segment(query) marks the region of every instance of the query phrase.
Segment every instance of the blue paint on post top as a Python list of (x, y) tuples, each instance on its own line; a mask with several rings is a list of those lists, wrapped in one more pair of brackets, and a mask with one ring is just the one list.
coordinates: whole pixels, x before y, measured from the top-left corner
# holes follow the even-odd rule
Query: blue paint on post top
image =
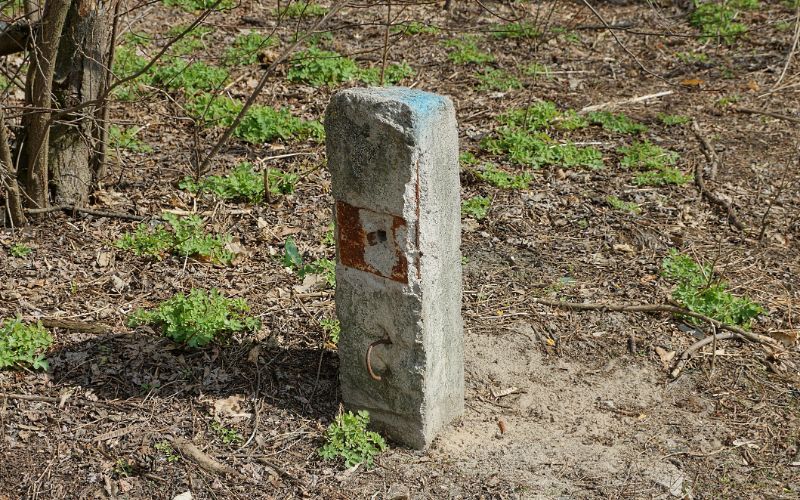
[(426, 115), (445, 106), (447, 98), (437, 94), (404, 87), (387, 87), (379, 90), (388, 99), (396, 100), (402, 102), (410, 107), (413, 112), (422, 115)]

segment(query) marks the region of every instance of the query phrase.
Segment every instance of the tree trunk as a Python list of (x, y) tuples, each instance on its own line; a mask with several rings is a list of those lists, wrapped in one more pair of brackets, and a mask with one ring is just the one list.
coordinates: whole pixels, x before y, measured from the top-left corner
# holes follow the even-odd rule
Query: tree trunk
[[(109, 43), (116, 0), (73, 0), (58, 52), (53, 91), (57, 107), (63, 109), (70, 108), (101, 99), (106, 88)], [(82, 205), (86, 203), (100, 165), (102, 131), (106, 128), (103, 106), (98, 103), (84, 107), (73, 113), (68, 113), (54, 121), (51, 129), (50, 160), (53, 196), (56, 204), (69, 204)]]
[(71, 0), (49, 0), (42, 18), (41, 30), (31, 53), (31, 59), (26, 88), (26, 102), (31, 105), (21, 120), (24, 133), (22, 140), (22, 156), (17, 172), (26, 194), (25, 203), (30, 208), (45, 208), (48, 204), (48, 159), (50, 122), (52, 105), (51, 95), (56, 56), (62, 32)]

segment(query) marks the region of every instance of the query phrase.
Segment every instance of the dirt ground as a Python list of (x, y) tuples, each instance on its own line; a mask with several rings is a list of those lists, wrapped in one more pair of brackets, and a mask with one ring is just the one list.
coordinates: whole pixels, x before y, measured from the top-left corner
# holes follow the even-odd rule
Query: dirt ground
[[(452, 96), (457, 108), (462, 150), (514, 172), (525, 170), (481, 147), (502, 113), (544, 99), (574, 109), (664, 92), (672, 94), (612, 107), (649, 127), (642, 137), (679, 154), (678, 169), (709, 175), (708, 163), (690, 124), (668, 127), (659, 122), (659, 112), (694, 117), (719, 158), (718, 175), (705, 186), (728, 204), (745, 230), (736, 229), (724, 207), (702, 196), (696, 186), (635, 186), (616, 149), (632, 139), (592, 127), (573, 133), (570, 140), (593, 144), (603, 152), (604, 169), (545, 167), (535, 170), (529, 190), (498, 190), (467, 172), (462, 175), (463, 199), (482, 194), (493, 200), (485, 220), (463, 219), (466, 410), (424, 453), (392, 446), (371, 469), (347, 470), (318, 456), (326, 428), (340, 409), (336, 348), (326, 340), (318, 320), (335, 317), (332, 288), (304, 282), (280, 264), (284, 241), (291, 235), (307, 258), (333, 258), (333, 248), (322, 243), (329, 226), (332, 202), (322, 143), (281, 141), (254, 147), (234, 139), (214, 161), (213, 173), (223, 173), (244, 159), (302, 175), (295, 192), (260, 205), (227, 203), (181, 191), (176, 184), (190, 173), (195, 141), (207, 149), (221, 131), (195, 129), (181, 107), (183, 95), (154, 90), (136, 104), (115, 103), (111, 118), (126, 126), (145, 126), (138, 136), (153, 152), (120, 151), (109, 176), (92, 199), (92, 208), (149, 217), (168, 210), (203, 213), (210, 228), (234, 235), (245, 250), (230, 268), (170, 256), (160, 262), (116, 249), (113, 241), (136, 224), (118, 218), (54, 212), (24, 228), (0, 232), (0, 316), (45, 320), (55, 337), (48, 372), (0, 371), (0, 498), (170, 498), (188, 491), (196, 498), (550, 498), (800, 498), (800, 351), (797, 340), (800, 299), (800, 171), (798, 164), (800, 65), (793, 51), (797, 12), (788, 2), (768, 2), (739, 16), (750, 32), (733, 46), (701, 39), (689, 20), (689, 6), (679, 2), (599, 2), (596, 7), (616, 34), (616, 39), (582, 2), (455, 2), (448, 13), (439, 1), (414, 5), (393, 1), (393, 23), (419, 21), (440, 27), (439, 33), (390, 33), (387, 60), (408, 63), (417, 73), (401, 84)], [(749, 296), (767, 310), (752, 325), (753, 332), (778, 339), (780, 348), (729, 339), (699, 350), (673, 378), (678, 356), (707, 333), (669, 314), (573, 310), (536, 303), (537, 298), (583, 303), (664, 304), (671, 300), (672, 283), (660, 277), (661, 262), (671, 247), (713, 267), (736, 294)], [(193, 288), (218, 288), (229, 296), (246, 298), (263, 325), (256, 334), (204, 349), (183, 349), (151, 329), (125, 327), (127, 314)], [(381, 65), (387, 6), (360, 4), (345, 8), (331, 20), (328, 48), (353, 57), (363, 67)], [(274, 1), (244, 2), (207, 20), (215, 32), (195, 57), (215, 64), (240, 30), (275, 28)], [(353, 83), (318, 88), (289, 82), (281, 65), (257, 102), (287, 109), (304, 119), (320, 119), (332, 92)], [(480, 48), (496, 57), (493, 66), (517, 74), (524, 86), (506, 91), (478, 90), (477, 65), (454, 65), (441, 41), (466, 34), (477, 36)], [(122, 29), (157, 34), (193, 15), (158, 3), (131, 11)], [(182, 437), (234, 472), (212, 474), (181, 453), (170, 456), (154, 446)], [(492, 37), (490, 28), (524, 16), (546, 34), (534, 40)], [(254, 65), (235, 69), (226, 93), (245, 99), (264, 69)], [(283, 50), (316, 19), (286, 21), (276, 28)], [(638, 214), (615, 210), (607, 201), (610, 194), (640, 206)], [(534, 61), (550, 68), (549, 78), (524, 76), (521, 68)], [(211, 424), (216, 419), (243, 439), (226, 444)], [(9, 248), (20, 242), (34, 248), (28, 258), (10, 257)]]

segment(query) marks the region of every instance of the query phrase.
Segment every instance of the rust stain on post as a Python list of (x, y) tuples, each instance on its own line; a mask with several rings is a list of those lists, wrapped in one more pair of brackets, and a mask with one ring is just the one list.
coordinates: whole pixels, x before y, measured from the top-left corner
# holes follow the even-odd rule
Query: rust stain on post
[(342, 265), (364, 271), (402, 283), (408, 283), (408, 265), (406, 257), (397, 244), (398, 239), (402, 236), (397, 233), (406, 227), (406, 221), (400, 217), (393, 215), (391, 228), (387, 228), (392, 232), (389, 241), (395, 255), (395, 262), (390, 275), (385, 275), (365, 261), (365, 255), (366, 247), (380, 243), (375, 232), (367, 233), (361, 222), (360, 211), (365, 209), (355, 207), (342, 201), (336, 201), (336, 220), (338, 231), (339, 260)]

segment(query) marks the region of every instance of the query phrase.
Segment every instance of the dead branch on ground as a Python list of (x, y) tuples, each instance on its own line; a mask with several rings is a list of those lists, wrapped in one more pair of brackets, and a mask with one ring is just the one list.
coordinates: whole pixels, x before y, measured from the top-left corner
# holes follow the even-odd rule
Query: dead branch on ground
[[(702, 166), (698, 163), (695, 167), (694, 178), (695, 185), (703, 198), (704, 198), (713, 206), (721, 207), (725, 212), (727, 216), (729, 224), (733, 225), (738, 230), (744, 232), (745, 228), (738, 218), (731, 204), (708, 189), (705, 185)], [(718, 170), (719, 162), (718, 158), (708, 140), (702, 132), (696, 120), (693, 118), (692, 123), (693, 130), (697, 138), (701, 145), (701, 149), (711, 168), (711, 172), (710, 179), (714, 179)]]

